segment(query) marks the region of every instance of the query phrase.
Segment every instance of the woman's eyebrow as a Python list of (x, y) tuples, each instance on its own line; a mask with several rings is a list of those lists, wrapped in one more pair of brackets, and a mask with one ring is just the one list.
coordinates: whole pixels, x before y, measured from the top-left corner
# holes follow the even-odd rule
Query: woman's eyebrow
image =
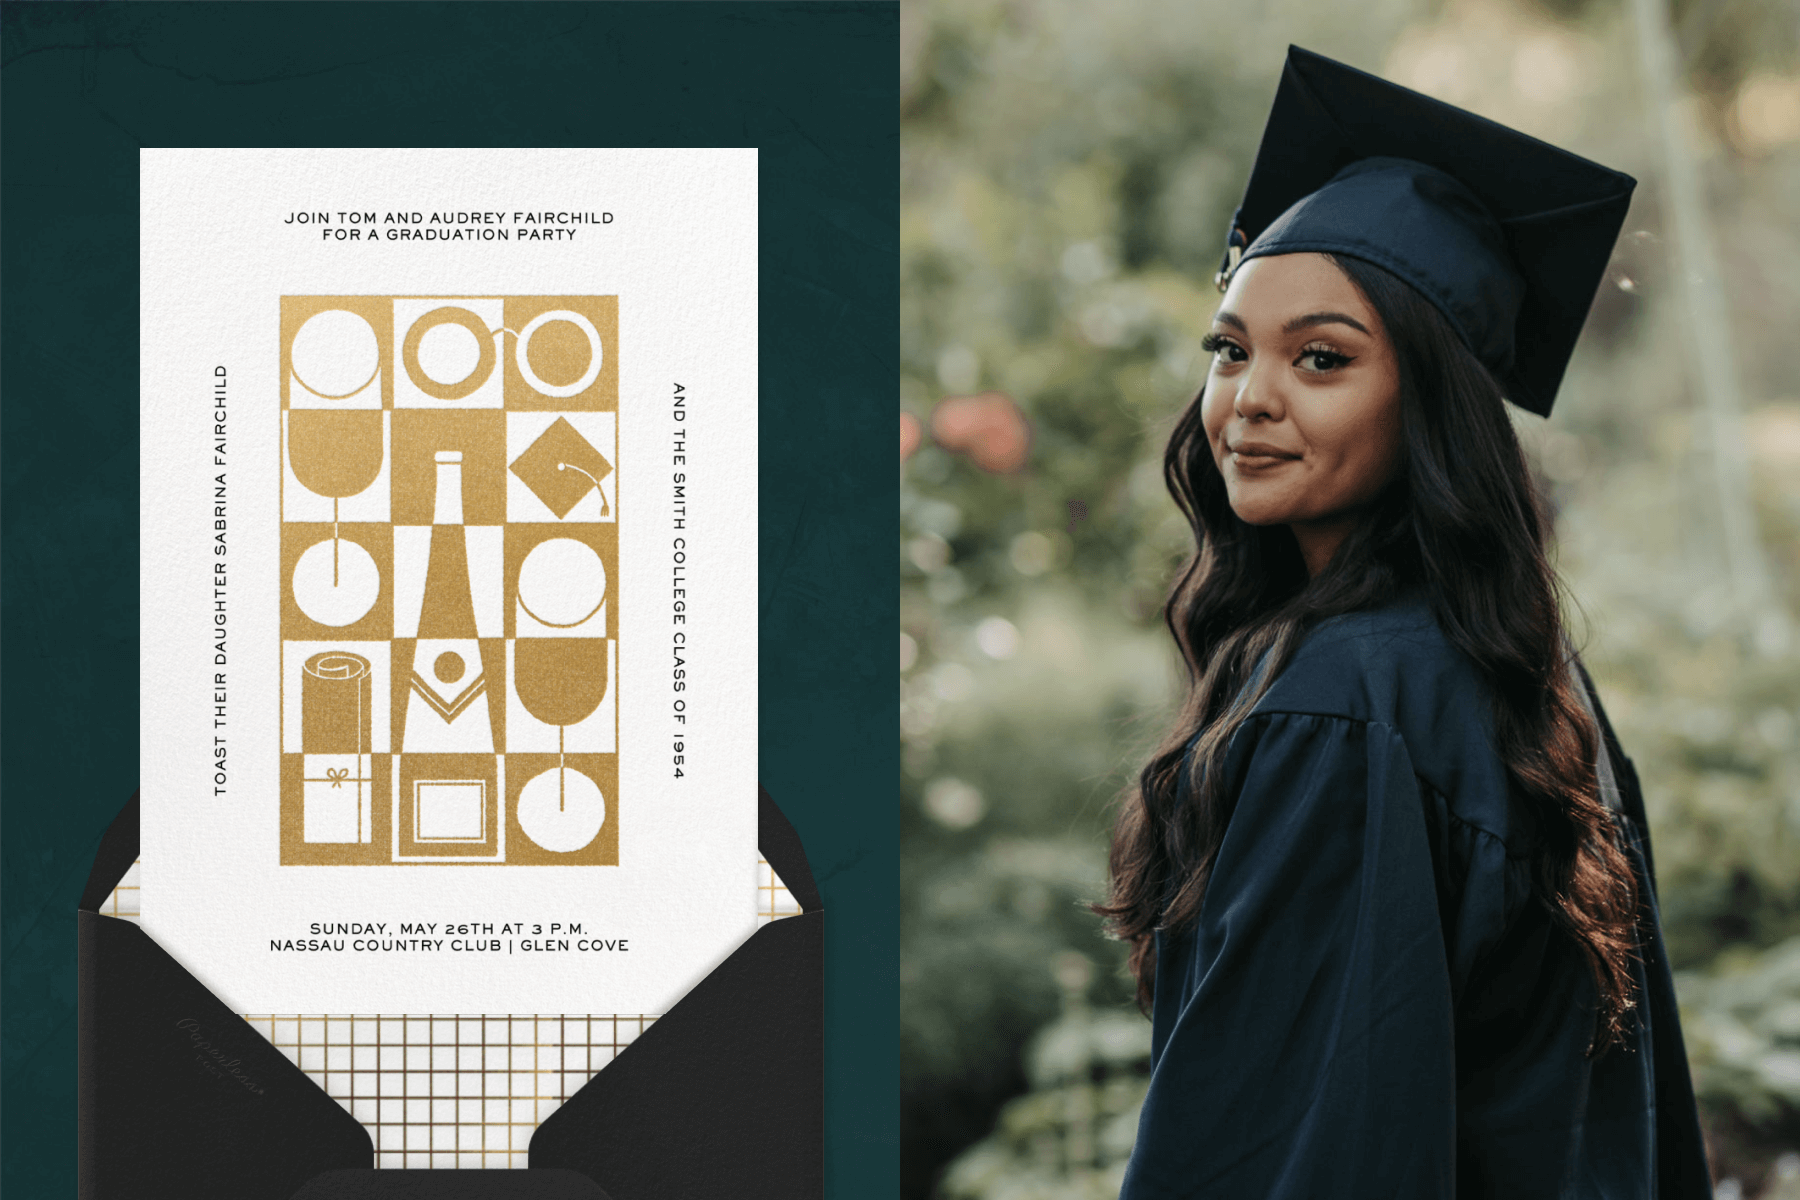
[[(1371, 332), (1361, 323), (1347, 314), (1336, 312), (1318, 312), (1290, 319), (1282, 328), (1283, 334), (1291, 334), (1300, 330), (1326, 324), (1339, 323), (1349, 326), (1367, 335)], [(1234, 313), (1220, 310), (1213, 319), (1217, 323), (1227, 325), (1247, 334), (1248, 330), (1244, 321)]]
[(1369, 331), (1363, 324), (1346, 314), (1338, 312), (1318, 312), (1294, 318), (1285, 323), (1283, 327), (1283, 334), (1291, 334), (1305, 328), (1334, 323), (1347, 325), (1367, 335)]

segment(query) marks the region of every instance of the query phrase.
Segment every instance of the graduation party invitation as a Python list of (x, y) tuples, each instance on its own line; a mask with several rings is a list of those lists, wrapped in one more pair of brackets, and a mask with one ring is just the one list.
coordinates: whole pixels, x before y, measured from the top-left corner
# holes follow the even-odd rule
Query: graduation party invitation
[(757, 853), (757, 164), (755, 150), (143, 150), (141, 157), (142, 908), (145, 931), (237, 1012), (664, 1012), (754, 931)]

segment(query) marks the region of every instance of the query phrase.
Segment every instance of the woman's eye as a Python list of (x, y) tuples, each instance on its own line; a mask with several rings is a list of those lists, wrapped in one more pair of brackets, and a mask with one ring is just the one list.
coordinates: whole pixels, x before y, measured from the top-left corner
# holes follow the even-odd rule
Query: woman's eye
[(1201, 339), (1201, 347), (1205, 352), (1219, 354), (1226, 363), (1238, 363), (1247, 360), (1247, 353), (1237, 343), (1216, 334), (1209, 333)]
[(1352, 361), (1351, 357), (1332, 350), (1320, 348), (1314, 348), (1303, 351), (1298, 361), (1304, 370), (1314, 373), (1321, 373), (1333, 370)]

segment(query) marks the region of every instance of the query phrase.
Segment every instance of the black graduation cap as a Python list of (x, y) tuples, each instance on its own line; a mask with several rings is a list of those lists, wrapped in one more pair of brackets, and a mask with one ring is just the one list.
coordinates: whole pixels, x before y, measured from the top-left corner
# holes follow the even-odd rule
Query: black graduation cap
[(1407, 281), (1445, 314), (1516, 405), (1547, 416), (1621, 227), (1636, 180), (1489, 120), (1292, 45), (1241, 205), (1234, 216), (1219, 280), (1222, 289), (1241, 258), (1306, 251), (1339, 253), (1372, 262)]

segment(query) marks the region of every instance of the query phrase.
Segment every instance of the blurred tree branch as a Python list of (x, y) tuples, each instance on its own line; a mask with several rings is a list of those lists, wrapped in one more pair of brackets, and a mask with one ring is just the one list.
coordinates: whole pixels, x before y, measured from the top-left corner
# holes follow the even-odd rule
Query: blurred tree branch
[(1649, 105), (1662, 145), (1664, 174), (1683, 303), (1697, 343), (1717, 349), (1702, 368), (1694, 356), (1686, 356), (1695, 384), (1708, 411), (1709, 442), (1726, 554), (1741, 631), (1764, 653), (1786, 654), (1793, 643), (1788, 615), (1773, 586), (1749, 485), (1749, 470), (1742, 429), (1742, 391), (1723, 290), (1717, 273), (1718, 249), (1713, 241), (1683, 111), (1675, 99), (1676, 49), (1663, 0), (1632, 0), (1632, 13)]

